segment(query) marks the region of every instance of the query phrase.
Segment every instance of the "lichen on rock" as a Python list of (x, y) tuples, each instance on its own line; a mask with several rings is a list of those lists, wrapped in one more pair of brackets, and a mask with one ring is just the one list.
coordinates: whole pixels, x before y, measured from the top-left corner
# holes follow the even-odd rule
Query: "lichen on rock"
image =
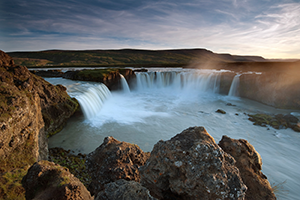
[(40, 161), (29, 168), (28, 173), (24, 177), (22, 181), (23, 186), (26, 191), (26, 199), (47, 200), (55, 199), (58, 200), (71, 200), (75, 199), (82, 200), (93, 200), (90, 194), (83, 184), (72, 174), (70, 173), (68, 169), (54, 163), (43, 160), (44, 161)]
[(96, 194), (103, 189), (105, 184), (121, 179), (137, 181), (138, 183), (140, 180), (139, 167), (144, 165), (149, 156), (147, 153), (145, 153), (136, 145), (125, 142), (121, 142), (112, 137), (106, 137), (101, 145), (94, 151), (87, 156), (87, 163), (86, 161), (88, 172), (91, 177), (92, 181), (88, 189), (92, 194)]
[(236, 161), (236, 165), (239, 169), (243, 182), (247, 185), (248, 189), (246, 193), (246, 199), (265, 200), (272, 200), (276, 199), (275, 195), (266, 176), (261, 172), (262, 168), (262, 160), (260, 155), (251, 144), (247, 141), (243, 139), (236, 140), (232, 139), (227, 136), (223, 136), (221, 141), (219, 143), (220, 147), (226, 152), (232, 156), (233, 156)]
[(109, 183), (104, 186), (105, 189), (98, 193), (95, 199), (96, 200), (108, 200), (106, 199), (113, 200), (156, 200), (156, 198), (152, 197), (150, 194), (149, 190), (144, 187), (139, 183), (134, 181), (127, 181), (123, 179), (121, 179), (114, 182)]
[(247, 189), (240, 176), (238, 168), (235, 167), (235, 161), (233, 157), (226, 153), (216, 144), (214, 140), (206, 131), (203, 127), (191, 127), (167, 141), (159, 141), (154, 147), (149, 158), (144, 166), (140, 168), (141, 180), (142, 185), (149, 189), (152, 195), (159, 199), (244, 199), (245, 193)]

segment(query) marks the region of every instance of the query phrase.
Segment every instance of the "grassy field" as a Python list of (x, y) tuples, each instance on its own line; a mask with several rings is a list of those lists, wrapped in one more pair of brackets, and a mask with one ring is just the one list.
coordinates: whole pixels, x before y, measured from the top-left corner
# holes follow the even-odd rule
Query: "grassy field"
[(170, 50), (145, 50), (123, 49), (121, 50), (96, 50), (74, 51), (55, 50), (32, 52), (13, 52), (7, 53), (15, 60), (15, 64), (29, 67), (54, 66), (125, 66), (129, 65), (138, 66), (144, 65), (149, 66), (175, 66), (186, 65), (197, 62), (206, 62), (212, 60), (219, 62), (246, 61), (264, 61), (264, 58), (257, 56), (238, 56), (227, 54), (217, 54), (205, 49), (192, 49)]

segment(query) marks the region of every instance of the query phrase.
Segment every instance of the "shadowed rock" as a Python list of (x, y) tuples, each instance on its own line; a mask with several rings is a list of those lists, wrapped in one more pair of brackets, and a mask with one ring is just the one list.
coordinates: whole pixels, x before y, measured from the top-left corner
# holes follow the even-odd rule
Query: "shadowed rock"
[(113, 200), (155, 200), (155, 198), (151, 196), (149, 190), (144, 187), (139, 183), (134, 181), (127, 181), (123, 179), (121, 179), (114, 182), (112, 182), (105, 185), (105, 189), (99, 193), (95, 199), (96, 200), (108, 200), (106, 199)]
[(246, 188), (239, 174), (239, 170), (235, 166), (235, 161), (230, 155), (226, 153), (216, 144), (214, 140), (206, 131), (203, 127), (191, 127), (167, 141), (159, 141), (154, 147), (148, 160), (144, 166), (140, 168), (141, 180), (142, 185), (149, 189), (152, 195), (159, 199), (244, 199)]
[(70, 173), (68, 169), (54, 163), (46, 161), (40, 161), (34, 164), (28, 171), (28, 172), (24, 177), (22, 181), (23, 186), (26, 191), (26, 199), (45, 200), (53, 200), (51, 199), (60, 200), (92, 200), (90, 194), (81, 182), (75, 177)]
[(224, 151), (233, 156), (236, 161), (236, 165), (239, 169), (243, 182), (247, 185), (248, 189), (246, 193), (246, 199), (248, 200), (252, 199), (259, 200), (271, 200), (276, 199), (267, 177), (261, 172), (262, 161), (259, 153), (255, 150), (253, 146), (245, 140), (242, 139), (238, 140), (232, 139), (224, 135), (219, 143), (220, 146)]
[(144, 165), (149, 156), (145, 153), (136, 145), (131, 144), (126, 142), (121, 142), (117, 140), (112, 137), (106, 137), (101, 145), (93, 152), (88, 155), (87, 160), (87, 164), (88, 172), (92, 179), (89, 189), (92, 194), (96, 194), (101, 191), (106, 183), (114, 182), (119, 179), (133, 180), (139, 182), (140, 180), (140, 175), (138, 169), (140, 166)]

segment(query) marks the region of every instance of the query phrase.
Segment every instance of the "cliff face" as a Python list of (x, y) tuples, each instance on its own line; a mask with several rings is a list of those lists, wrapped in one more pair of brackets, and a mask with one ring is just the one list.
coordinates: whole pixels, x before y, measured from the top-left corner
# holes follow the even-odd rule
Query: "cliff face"
[(294, 72), (296, 73), (286, 71), (288, 72), (267, 72), (260, 75), (252, 74), (245, 74), (240, 77), (240, 83), (239, 92), (240, 96), (261, 102), (265, 104), (280, 108), (300, 109), (300, 91), (299, 86), (300, 82), (299, 75), (298, 77), (299, 72)]
[(48, 155), (47, 139), (46, 135), (57, 131), (73, 113), (78, 106), (77, 102), (71, 99), (67, 94), (63, 86), (54, 86), (45, 81), (41, 78), (30, 73), (26, 67), (19, 66), (15, 66), (13, 60), (5, 52), (0, 51), (0, 140), (0, 172), (33, 164), (36, 160), (47, 159), (47, 153)]
[[(121, 73), (130, 85), (131, 82), (133, 78), (134, 80), (135, 76), (134, 72), (130, 69), (109, 68), (107, 69), (99, 69), (87, 70), (73, 71), (69, 71), (62, 75), (64, 79), (65, 78), (73, 80), (87, 81), (100, 82), (104, 84), (111, 90), (116, 90), (121, 89), (121, 85), (120, 81), (121, 77)], [(53, 72), (43, 73), (38, 72), (35, 74), (40, 75), (44, 75), (49, 74), (53, 75)]]

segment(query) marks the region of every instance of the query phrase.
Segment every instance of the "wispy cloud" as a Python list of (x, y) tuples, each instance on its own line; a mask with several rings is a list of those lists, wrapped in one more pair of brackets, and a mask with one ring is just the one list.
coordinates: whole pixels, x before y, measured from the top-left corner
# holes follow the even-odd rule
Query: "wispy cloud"
[(227, 52), (235, 54), (249, 54), (262, 55), (266, 57), (300, 57), (299, 52), (300, 30), (299, 23), (300, 3), (280, 3), (285, 1), (254, 0), (250, 1), (220, 0), (216, 1), (204, 0), (192, 0), (187, 2), (182, 0), (146, 1), (110, 1), (106, 0), (90, 1), (68, 0), (61, 1), (33, 0), (29, 1), (11, 0), (4, 3), (5, 7), (1, 9), (0, 40), (6, 41), (1, 43), (3, 50), (33, 50), (58, 48), (63, 49), (129, 48), (163, 49), (170, 48), (189, 48), (202, 47), (218, 52)]

